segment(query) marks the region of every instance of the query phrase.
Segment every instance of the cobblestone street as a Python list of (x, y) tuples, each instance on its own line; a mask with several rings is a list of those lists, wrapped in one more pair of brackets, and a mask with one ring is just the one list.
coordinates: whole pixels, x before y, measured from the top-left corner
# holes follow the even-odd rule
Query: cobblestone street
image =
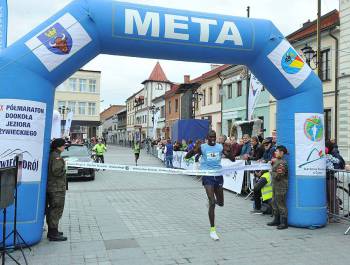
[[(42, 241), (34, 247), (31, 253), (25, 251), (30, 264), (37, 265), (97, 264), (102, 265), (116, 264), (120, 265), (175, 264), (296, 264), (349, 264), (349, 255), (347, 250), (350, 244), (350, 236), (343, 236), (346, 226), (342, 224), (332, 224), (322, 229), (313, 230), (293, 228), (282, 231), (266, 226), (269, 217), (249, 214), (253, 203), (230, 192), (225, 192), (225, 208), (217, 208), (216, 220), (220, 242), (215, 242), (210, 239), (206, 203), (206, 196), (200, 182), (188, 176), (137, 174), (130, 174), (102, 171), (98, 171), (95, 181), (78, 181), (70, 182), (61, 229), (68, 238), (66, 242), (49, 242), (44, 231)], [(133, 155), (131, 149), (109, 146), (106, 156), (107, 163), (133, 164)], [(163, 166), (157, 159), (147, 155), (142, 151), (140, 165)], [(275, 258), (271, 256), (278, 252)], [(24, 264), (23, 258), (19, 261)]]

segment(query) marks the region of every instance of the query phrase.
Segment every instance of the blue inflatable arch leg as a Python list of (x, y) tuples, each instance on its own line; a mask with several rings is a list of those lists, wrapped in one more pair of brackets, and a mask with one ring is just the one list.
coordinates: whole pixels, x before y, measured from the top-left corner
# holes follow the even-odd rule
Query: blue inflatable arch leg
[(19, 188), (19, 231), (31, 245), (40, 241), (42, 233), (51, 124), (55, 88), (77, 70), (99, 54), (110, 54), (139, 57), (212, 63), (246, 64), (277, 100), (277, 126), (279, 143), (285, 145), (289, 151), (289, 191), (288, 196), (289, 224), (300, 227), (324, 226), (326, 222), (324, 142), (323, 125), (323, 103), (321, 82), (270, 21), (194, 12), (133, 4), (107, 0), (76, 0), (5, 50), (0, 55), (0, 136), (0, 160), (4, 166), (14, 152), (24, 152), (25, 166), (22, 182)]

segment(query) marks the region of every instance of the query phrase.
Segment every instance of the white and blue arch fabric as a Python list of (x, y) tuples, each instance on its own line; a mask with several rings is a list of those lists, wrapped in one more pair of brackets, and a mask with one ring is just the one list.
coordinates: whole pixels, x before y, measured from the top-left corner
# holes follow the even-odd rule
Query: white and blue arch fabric
[(48, 158), (55, 88), (75, 72), (99, 54), (107, 54), (197, 62), (247, 65), (254, 75), (258, 78), (277, 100), (277, 127), (279, 143), (285, 145), (289, 151), (288, 159), (290, 176), (288, 197), (289, 219), (290, 225), (301, 227), (320, 227), (326, 225), (325, 167), (324, 156), (323, 109), (322, 84), (319, 79), (304, 62), (271, 21), (194, 12), (120, 2), (112, 0), (76, 0), (0, 53), (0, 161), (2, 167), (9, 165), (14, 154), (24, 153), (23, 176), (19, 187), (18, 216), (18, 229), (25, 240), (31, 244), (38, 243), (41, 239), (44, 215)]

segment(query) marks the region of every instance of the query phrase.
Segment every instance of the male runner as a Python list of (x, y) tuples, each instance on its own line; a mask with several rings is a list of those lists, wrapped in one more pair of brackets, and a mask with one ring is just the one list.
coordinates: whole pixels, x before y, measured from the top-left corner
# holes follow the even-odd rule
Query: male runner
[[(187, 153), (186, 160), (197, 154), (202, 156), (200, 164), (200, 170), (222, 170), (221, 161), (223, 150), (223, 146), (216, 143), (216, 131), (211, 130), (208, 135), (207, 140), (209, 141), (205, 144), (202, 144), (198, 150), (194, 149)], [(214, 240), (220, 240), (216, 232), (215, 221), (215, 206), (216, 204), (221, 207), (224, 205), (223, 184), (223, 176), (202, 176), (202, 182), (207, 194), (209, 204), (209, 208), (208, 212), (210, 224), (210, 237)]]

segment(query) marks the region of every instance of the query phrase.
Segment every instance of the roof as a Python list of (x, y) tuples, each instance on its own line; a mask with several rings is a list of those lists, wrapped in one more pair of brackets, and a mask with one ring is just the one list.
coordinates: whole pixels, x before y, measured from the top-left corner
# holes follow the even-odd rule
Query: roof
[[(302, 39), (304, 39), (313, 35), (317, 33), (317, 19), (313, 21), (308, 21), (302, 25), (304, 26), (289, 35), (286, 38), (292, 43)], [(321, 31), (329, 30), (330, 29), (340, 25), (339, 13), (338, 10), (333, 10), (326, 14), (321, 17)]]
[(225, 64), (203, 74), (201, 76), (194, 79), (189, 82), (192, 83), (200, 83), (204, 81), (205, 80), (218, 75), (218, 73), (227, 69), (233, 66), (232, 65), (226, 64)]
[(143, 84), (150, 81), (159, 82), (171, 83), (167, 78), (159, 62), (158, 61), (154, 68), (148, 79), (142, 82), (142, 84)]
[(171, 87), (171, 89), (165, 93), (165, 98), (168, 98), (176, 94), (177, 90), (180, 88), (180, 84), (172, 84)]
[(118, 115), (123, 113), (124, 111), (125, 113), (127, 109), (126, 108), (125, 106), (124, 108), (120, 110), (120, 111), (116, 113)]
[(138, 94), (143, 90), (143, 88), (141, 89), (125, 100), (127, 101), (131, 100), (130, 99), (134, 97)]

